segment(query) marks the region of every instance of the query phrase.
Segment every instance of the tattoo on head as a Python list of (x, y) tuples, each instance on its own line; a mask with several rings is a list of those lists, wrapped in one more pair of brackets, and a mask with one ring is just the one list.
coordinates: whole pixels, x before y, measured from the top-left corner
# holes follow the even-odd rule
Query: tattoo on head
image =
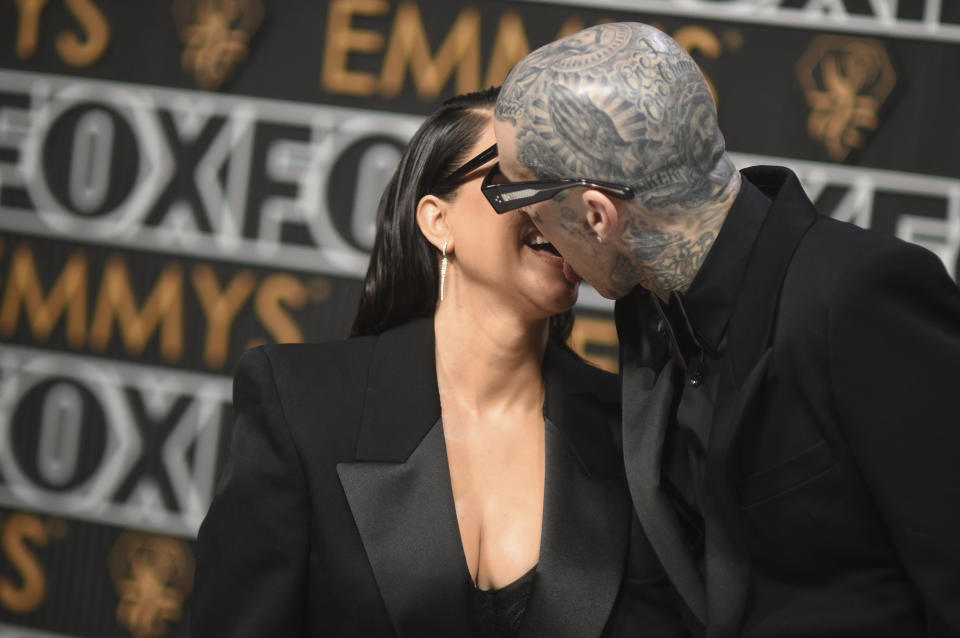
[[(656, 277), (672, 281), (693, 278), (684, 268), (698, 268), (716, 230), (702, 227), (695, 218), (685, 219), (685, 213), (695, 214), (726, 197), (738, 178), (719, 129), (713, 96), (700, 70), (682, 47), (659, 30), (636, 22), (599, 25), (542, 47), (522, 60), (506, 79), (497, 103), (495, 117), (514, 126), (517, 160), (540, 178), (586, 178), (628, 185), (635, 189), (642, 219), (631, 220), (624, 235), (637, 262), (655, 262)], [(583, 225), (573, 224), (579, 234), (584, 233)]]

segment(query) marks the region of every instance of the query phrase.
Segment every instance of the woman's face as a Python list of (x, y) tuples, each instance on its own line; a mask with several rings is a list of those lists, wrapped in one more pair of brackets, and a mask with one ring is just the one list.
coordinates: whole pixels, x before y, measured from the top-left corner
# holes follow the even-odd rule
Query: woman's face
[[(568, 280), (563, 271), (563, 260), (541, 235), (527, 215), (520, 211), (497, 215), (479, 189), (482, 179), (496, 160), (492, 159), (489, 164), (475, 171), (459, 189), (449, 205), (448, 223), (453, 240), (455, 277), (447, 280), (460, 288), (458, 294), (474, 295), (483, 291), (492, 302), (514, 309), (530, 319), (540, 319), (571, 309), (577, 298), (578, 284)], [(481, 136), (466, 157), (472, 157), (496, 142), (491, 119)]]

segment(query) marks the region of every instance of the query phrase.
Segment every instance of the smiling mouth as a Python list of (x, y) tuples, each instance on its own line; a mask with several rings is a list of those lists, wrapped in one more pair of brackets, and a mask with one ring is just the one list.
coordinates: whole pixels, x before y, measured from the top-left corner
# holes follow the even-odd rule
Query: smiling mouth
[(566, 260), (562, 257), (553, 245), (538, 231), (533, 231), (527, 235), (524, 241), (526, 245), (538, 253), (541, 258), (552, 265), (561, 269), (565, 277), (571, 284), (575, 285), (582, 281), (582, 277), (576, 273)]
[(534, 232), (525, 239), (525, 244), (534, 250), (551, 254), (560, 258), (560, 254), (552, 244), (548, 242), (544, 236), (538, 232)]

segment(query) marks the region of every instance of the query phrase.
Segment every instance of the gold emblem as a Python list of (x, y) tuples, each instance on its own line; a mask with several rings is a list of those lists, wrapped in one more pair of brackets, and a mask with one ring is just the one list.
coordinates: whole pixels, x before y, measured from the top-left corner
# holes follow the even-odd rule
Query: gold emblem
[(186, 46), (182, 58), (182, 66), (193, 74), (200, 89), (217, 89), (232, 72), (237, 64), (246, 58), (249, 40), (260, 24), (263, 14), (262, 0), (174, 0), (173, 11), (182, 39)]
[(118, 594), (117, 620), (120, 625), (128, 629), (133, 638), (159, 638), (169, 635), (171, 624), (181, 620), (184, 601), (193, 589), (194, 562), (190, 548), (186, 542), (167, 537), (140, 533), (128, 532), (122, 535), (111, 550), (108, 559), (111, 576)]
[(896, 74), (882, 44), (878, 40), (835, 36), (819, 36), (797, 62), (797, 75), (812, 110), (808, 120), (808, 129), (811, 136), (825, 146), (831, 159), (838, 162), (844, 161), (853, 150), (865, 145), (867, 133), (879, 127), (879, 112), (896, 83)]

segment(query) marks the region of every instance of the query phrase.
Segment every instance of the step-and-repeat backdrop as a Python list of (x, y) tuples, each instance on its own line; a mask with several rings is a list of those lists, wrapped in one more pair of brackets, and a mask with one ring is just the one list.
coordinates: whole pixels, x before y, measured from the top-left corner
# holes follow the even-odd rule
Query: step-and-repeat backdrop
[[(351, 323), (373, 233), (376, 202), (405, 142), (423, 117), (447, 96), (500, 83), (517, 60), (537, 46), (603, 20), (640, 20), (660, 26), (693, 53), (714, 88), (728, 145), (739, 164), (774, 163), (793, 166), (824, 213), (927, 246), (957, 275), (960, 242), (960, 0), (622, 0), (538, 2), (415, 0), (0, 0), (0, 636), (160, 638), (185, 635), (193, 577), (193, 539), (208, 505), (231, 432), (231, 369), (244, 349), (264, 342), (341, 339)], [(615, 366), (616, 342), (609, 303), (585, 288), (573, 341), (579, 350), (602, 365)]]

